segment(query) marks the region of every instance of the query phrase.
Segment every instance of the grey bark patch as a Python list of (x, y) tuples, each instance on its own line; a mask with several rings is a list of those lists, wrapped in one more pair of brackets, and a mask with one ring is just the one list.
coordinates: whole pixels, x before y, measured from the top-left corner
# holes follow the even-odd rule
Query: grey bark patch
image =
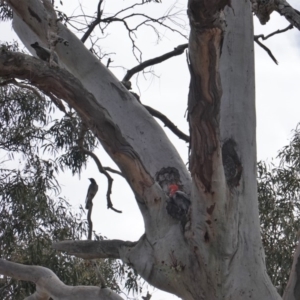
[(28, 10), (31, 16), (36, 19), (39, 23), (42, 23), (42, 21), (40, 17), (29, 7), (28, 6)]
[(295, 269), (297, 280), (295, 284), (294, 291), (294, 295), (295, 299), (300, 299), (300, 257), (298, 257), (297, 263)]
[(239, 185), (239, 181), (240, 181), (243, 168), (239, 157), (236, 151), (236, 142), (232, 139), (231, 138), (226, 140), (223, 144), (222, 149), (222, 157), (225, 176), (227, 184), (229, 188), (233, 188)]

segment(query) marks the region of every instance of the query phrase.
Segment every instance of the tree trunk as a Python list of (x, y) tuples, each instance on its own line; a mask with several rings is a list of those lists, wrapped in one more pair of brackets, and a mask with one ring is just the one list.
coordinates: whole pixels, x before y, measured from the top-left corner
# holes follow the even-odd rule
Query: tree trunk
[[(251, 6), (250, 1), (233, 0), (230, 8), (230, 0), (189, 0), (188, 7), (191, 29), (189, 44), (189, 66), (191, 77), (188, 110), (191, 135), (190, 154), (190, 174), (162, 130), (148, 113), (111, 73), (84, 46), (67, 28), (58, 23), (58, 29), (56, 33), (64, 42), (58, 43), (55, 49), (61, 64), (71, 73), (21, 55), (17, 57), (3, 52), (0, 57), (0, 75), (31, 80), (33, 85), (66, 101), (75, 109), (99, 139), (105, 149), (121, 169), (134, 192), (145, 223), (145, 234), (135, 243), (100, 241), (86, 247), (86, 242), (67, 242), (55, 245), (56, 249), (66, 251), (85, 258), (106, 257), (120, 258), (125, 262), (132, 265), (144, 279), (156, 287), (175, 294), (185, 300), (212, 299), (280, 299), (266, 273), (259, 227), (256, 178), (255, 102), (254, 73), (253, 33)], [(15, 12), (14, 28), (28, 49), (32, 50), (29, 45), (37, 41), (47, 45), (49, 34), (53, 28), (47, 28), (52, 13), (43, 8), (43, 4), (37, 0), (6, 0)], [(177, 184), (180, 190), (190, 197), (190, 204), (187, 212), (169, 199), (168, 190), (169, 184)], [(39, 74), (38, 63), (44, 71)], [(60, 79), (50, 81), (55, 76)]]

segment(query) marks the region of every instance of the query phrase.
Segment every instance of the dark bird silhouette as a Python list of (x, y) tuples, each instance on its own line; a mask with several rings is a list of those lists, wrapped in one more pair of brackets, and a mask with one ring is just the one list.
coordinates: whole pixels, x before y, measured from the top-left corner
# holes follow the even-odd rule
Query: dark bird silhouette
[[(30, 47), (34, 48), (37, 55), (40, 59), (48, 62), (50, 61), (50, 57), (51, 53), (50, 50), (41, 46), (40, 46), (38, 42), (36, 42), (30, 45), (32, 46)], [(56, 54), (54, 52), (53, 59), (58, 65), (58, 58)]]
[(188, 212), (191, 203), (189, 198), (187, 194), (186, 194), (182, 191), (180, 191), (178, 185), (176, 184), (172, 184), (168, 186), (169, 190), (169, 199), (167, 202), (167, 208), (166, 206), (167, 211), (172, 217), (176, 219), (181, 220), (185, 217)]
[(92, 202), (92, 201), (96, 194), (98, 190), (98, 186), (96, 182), (93, 178), (89, 178), (89, 179), (91, 182), (90, 186), (89, 186), (86, 198), (86, 204), (85, 209), (90, 209)]

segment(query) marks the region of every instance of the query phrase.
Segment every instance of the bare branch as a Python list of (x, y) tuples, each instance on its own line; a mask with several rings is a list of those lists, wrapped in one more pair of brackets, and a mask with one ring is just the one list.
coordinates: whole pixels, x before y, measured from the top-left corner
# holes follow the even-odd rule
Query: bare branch
[(133, 75), (143, 70), (148, 67), (162, 62), (174, 56), (181, 55), (188, 46), (188, 44), (184, 44), (176, 47), (174, 50), (163, 55), (152, 59), (147, 60), (133, 68), (127, 71), (127, 72), (122, 81), (129, 81)]
[(266, 36), (262, 35), (264, 34), (254, 36), (254, 38), (263, 38), (261, 39), (266, 40), (271, 37), (277, 34), (283, 33), (291, 29), (293, 29), (293, 25), (291, 24), (284, 29), (275, 31)]
[(259, 36), (254, 36), (254, 41), (268, 53), (271, 58), (275, 63), (276, 64), (278, 65), (278, 62), (272, 53), (270, 49), (263, 44), (258, 40)]
[(52, 245), (54, 249), (62, 252), (66, 252), (71, 255), (82, 258), (87, 259), (106, 258), (121, 259), (120, 250), (124, 247), (131, 248), (135, 246), (138, 242), (134, 242), (118, 240), (103, 240), (101, 241), (65, 241), (54, 243)]
[[(103, 174), (107, 177), (108, 183), (108, 187), (106, 195), (107, 199), (107, 208), (112, 210), (118, 213), (122, 213), (122, 211), (115, 209), (113, 206), (110, 195), (111, 195), (112, 191), (113, 178), (110, 175), (104, 168), (101, 163), (97, 156), (92, 152), (88, 150), (83, 147), (83, 143), (85, 134), (88, 129), (86, 126), (86, 124), (82, 123), (81, 130), (79, 135), (78, 144), (80, 150), (85, 154), (91, 156), (94, 160), (98, 168), (99, 172)], [(91, 215), (91, 209), (89, 209), (88, 214), (88, 216)], [(90, 240), (91, 238), (91, 230), (90, 228), (89, 232)], [(91, 221), (91, 226), (92, 224), (91, 220), (90, 219), (89, 225)]]
[(125, 176), (123, 175), (122, 172), (119, 171), (111, 168), (109, 167), (104, 167), (105, 170), (119, 175), (123, 177)]
[(148, 106), (144, 105), (144, 107), (148, 110), (151, 115), (161, 120), (164, 124), (167, 127), (177, 136), (181, 139), (185, 141), (185, 142), (189, 142), (190, 141), (190, 137), (182, 132), (183, 131), (179, 130), (175, 124), (163, 114), (160, 112)]
[(119, 295), (107, 288), (101, 288), (93, 286), (68, 286), (61, 282), (57, 276), (49, 269), (37, 266), (29, 266), (7, 261), (0, 258), (0, 274), (12, 277), (19, 280), (30, 281), (36, 284), (36, 292), (25, 299), (28, 300), (48, 300), (50, 297), (54, 300), (83, 300), (81, 299), (90, 300), (124, 300)]
[(95, 20), (88, 26), (88, 29), (80, 40), (84, 43), (90, 35), (94, 29), (98, 24), (100, 24), (103, 11), (102, 9), (101, 11), (101, 6), (103, 2), (103, 0), (100, 0), (97, 7), (97, 16)]

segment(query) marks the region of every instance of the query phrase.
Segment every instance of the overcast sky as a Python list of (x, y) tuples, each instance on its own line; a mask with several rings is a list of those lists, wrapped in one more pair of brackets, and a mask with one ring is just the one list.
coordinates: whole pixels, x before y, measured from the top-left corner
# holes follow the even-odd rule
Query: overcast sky
[[(293, 131), (300, 119), (299, 104), (300, 86), (299, 82), (300, 74), (300, 34), (294, 29), (283, 34), (275, 36), (264, 42), (271, 49), (279, 64), (275, 65), (264, 50), (255, 45), (256, 71), (257, 141), (257, 147), (258, 159), (271, 161), (279, 149), (288, 143)], [(123, 179), (115, 177), (112, 199), (115, 207), (123, 211), (121, 215), (106, 209), (106, 179), (99, 172), (91, 159), (87, 169), (82, 173), (81, 178), (73, 177), (68, 173), (61, 175), (60, 180), (63, 189), (62, 196), (66, 196), (75, 209), (84, 203), (90, 177), (94, 177), (99, 184), (99, 191), (94, 201), (93, 216), (95, 231), (111, 239), (136, 240), (144, 233), (143, 221), (139, 212), (132, 193)], [(185, 54), (153, 67), (156, 77), (149, 74), (138, 76), (138, 87), (133, 79), (133, 91), (139, 93), (143, 103), (160, 110), (168, 116), (179, 128), (188, 133), (187, 123), (184, 116), (187, 104), (189, 77)], [(119, 23), (111, 26), (110, 33), (98, 42), (103, 52), (108, 53), (116, 53), (109, 55), (113, 61), (111, 70), (121, 80), (126, 71), (121, 66), (129, 69), (134, 67), (137, 63), (131, 53), (131, 45), (123, 25)], [(143, 61), (168, 52), (179, 45), (187, 42), (184, 38), (163, 28), (159, 29), (163, 38), (160, 42), (149, 28), (140, 29), (137, 42), (143, 51)], [(92, 15), (96, 9), (98, 0), (81, 1), (82, 5), (80, 8), (78, 0), (63, 0), (63, 6), (59, 8), (75, 15), (81, 14), (82, 7), (86, 13)], [(286, 27), (290, 24), (276, 13), (272, 13), (271, 21), (265, 26), (261, 26), (255, 19), (255, 34), (267, 34)], [(172, 1), (167, 0), (160, 4), (147, 5), (147, 13), (153, 16), (160, 15), (168, 10)], [(104, 13), (112, 13), (128, 6), (133, 1), (106, 1)], [(16, 38), (9, 23), (0, 23), (0, 41), (8, 41)], [(187, 145), (172, 134), (168, 134), (182, 156), (187, 163)], [(188, 34), (188, 25), (185, 15), (185, 1), (181, 0), (176, 5), (177, 9), (182, 9), (182, 14), (179, 21), (187, 27), (183, 33)], [(97, 153), (104, 166), (115, 167), (105, 152), (100, 148)], [(152, 299), (175, 299), (175, 296), (167, 296), (156, 290)], [(300, 4), (297, 0), (289, 1), (291, 5), (300, 10)], [(98, 36), (103, 38), (99, 30)]]

